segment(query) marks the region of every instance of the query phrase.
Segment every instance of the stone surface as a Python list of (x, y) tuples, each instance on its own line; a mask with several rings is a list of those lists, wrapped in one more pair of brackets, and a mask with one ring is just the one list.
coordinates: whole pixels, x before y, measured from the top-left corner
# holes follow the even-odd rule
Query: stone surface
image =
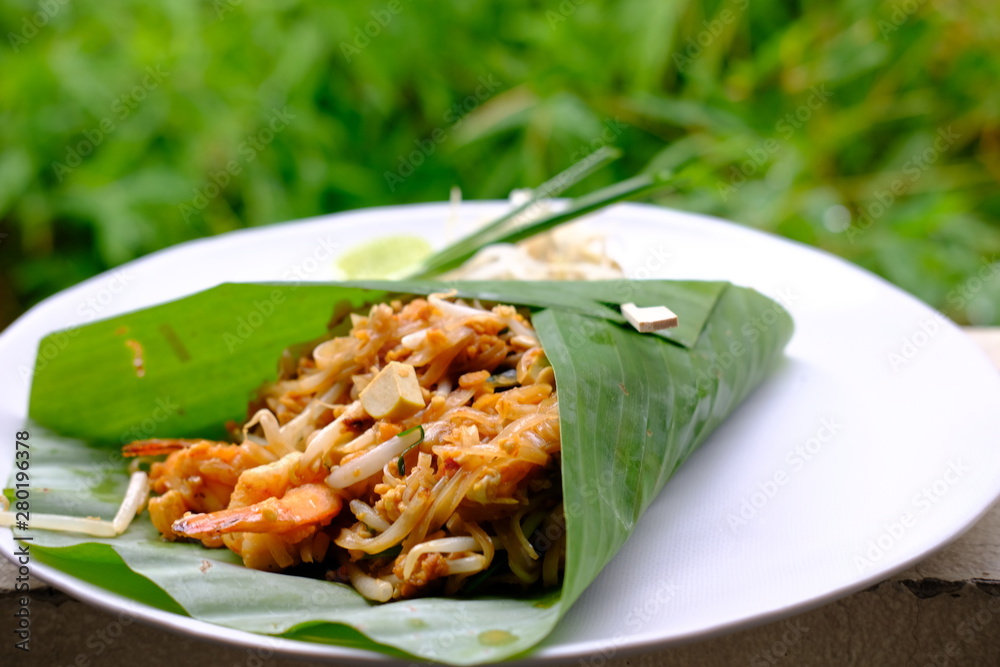
[[(600, 667), (705, 666), (835, 665), (856, 666), (909, 665), (943, 667), (950, 665), (1000, 665), (1000, 507), (995, 506), (963, 536), (912, 568), (875, 587), (797, 616), (700, 642), (638, 655), (617, 655), (613, 650), (568, 664)], [(17, 568), (0, 557), (0, 665), (29, 665), (93, 667), (171, 666), (181, 664), (191, 667), (291, 667), (309, 664), (176, 635), (98, 610), (34, 581), (30, 595), (32, 650), (28, 654), (14, 648), (13, 621), (20, 595), (13, 592)], [(1000, 369), (1000, 329), (972, 329), (968, 331)]]
[[(790, 667), (820, 665), (857, 666), (911, 665), (943, 667), (947, 665), (1000, 665), (1000, 599), (972, 585), (962, 585), (952, 593), (921, 599), (900, 582), (886, 582), (881, 585), (795, 617), (710, 640), (639, 655), (617, 655), (612, 651), (566, 664), (578, 666), (609, 667), (697, 666), (702, 667), (786, 665)], [(0, 647), (0, 664), (63, 667), (75, 665), (82, 667), (154, 667), (180, 665), (187, 667), (290, 667), (311, 664), (176, 635), (97, 610), (50, 589), (32, 593), (32, 651), (26, 654), (13, 648), (10, 632), (3, 632)], [(9, 595), (0, 598), (0, 618), (11, 619), (17, 602)]]

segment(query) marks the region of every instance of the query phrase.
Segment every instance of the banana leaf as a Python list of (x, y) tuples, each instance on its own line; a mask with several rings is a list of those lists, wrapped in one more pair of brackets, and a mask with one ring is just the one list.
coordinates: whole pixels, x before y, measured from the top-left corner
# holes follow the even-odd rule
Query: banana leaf
[[(750, 289), (719, 282), (618, 280), (603, 282), (363, 282), (332, 284), (227, 284), (175, 301), (48, 336), (39, 345), (63, 348), (35, 373), (30, 400), (33, 484), (33, 510), (112, 517), (126, 485), (126, 463), (117, 451), (123, 442), (148, 437), (222, 437), (226, 421), (245, 419), (247, 402), (261, 384), (276, 377), (276, 362), (290, 345), (345, 329), (349, 314), (388, 299), (454, 288), (461, 296), (526, 306), (554, 371), (559, 395), (567, 556), (562, 588), (524, 595), (429, 598), (377, 605), (367, 602), (347, 586), (311, 578), (247, 570), (230, 551), (162, 541), (144, 514), (123, 535), (111, 540), (31, 530), (33, 557), (76, 577), (157, 608), (245, 631), (460, 664), (485, 663), (523, 654), (543, 639), (628, 539), (642, 513), (679, 466), (777, 365), (792, 331), (792, 320), (778, 304)], [(625, 323), (618, 306), (623, 302), (668, 306), (678, 314), (682, 326), (655, 335), (638, 333)]]

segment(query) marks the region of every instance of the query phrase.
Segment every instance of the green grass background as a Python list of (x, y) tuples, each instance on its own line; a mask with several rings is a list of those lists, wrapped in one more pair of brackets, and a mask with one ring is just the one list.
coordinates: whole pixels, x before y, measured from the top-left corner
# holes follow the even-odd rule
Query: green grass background
[[(534, 186), (610, 139), (627, 157), (583, 184), (586, 190), (643, 170), (694, 163), (692, 177), (679, 192), (657, 198), (662, 205), (717, 215), (827, 249), (878, 273), (963, 323), (1000, 325), (1000, 190), (1000, 8), (990, 0), (799, 3), (774, 0), (662, 1), (434, 2), (192, 1), (5, 0), (0, 15), (0, 328), (33, 303), (100, 271), (186, 239), (359, 207), (445, 199), (454, 184), (469, 198), (504, 198), (515, 187)], [(231, 162), (240, 173), (221, 177)]]

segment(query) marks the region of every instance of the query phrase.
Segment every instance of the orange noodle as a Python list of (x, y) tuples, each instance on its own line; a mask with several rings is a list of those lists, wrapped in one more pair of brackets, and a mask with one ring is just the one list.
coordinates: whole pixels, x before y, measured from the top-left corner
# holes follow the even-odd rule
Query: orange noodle
[(544, 529), (562, 525), (559, 418), (554, 376), (530, 322), (512, 306), (486, 307), (441, 295), (372, 306), (367, 316), (353, 315), (350, 334), (320, 342), (262, 391), (242, 429), (240, 444), (183, 440), (138, 441), (123, 450), (130, 456), (169, 455), (151, 466), (150, 483), (157, 495), (148, 503), (152, 521), (165, 539), (199, 540), (207, 547), (229, 547), (250, 567), (278, 572), (306, 562), (327, 565), (328, 578), (348, 583), (370, 600), (383, 601), (433, 593), (452, 594), (471, 587), (469, 581), (488, 577), (491, 582), (556, 585), (564, 563), (564, 538), (532, 540)]

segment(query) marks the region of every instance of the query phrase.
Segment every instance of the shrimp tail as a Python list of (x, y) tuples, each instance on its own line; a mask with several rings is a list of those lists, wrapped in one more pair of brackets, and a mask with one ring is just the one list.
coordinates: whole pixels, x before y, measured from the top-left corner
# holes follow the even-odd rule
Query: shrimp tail
[(177, 534), (201, 539), (215, 535), (239, 532), (266, 533), (282, 533), (306, 526), (329, 523), (342, 509), (342, 499), (334, 490), (322, 484), (307, 484), (290, 490), (281, 498), (272, 497), (260, 502), (242, 507), (230, 508), (212, 513), (188, 514), (173, 523), (172, 530)]

